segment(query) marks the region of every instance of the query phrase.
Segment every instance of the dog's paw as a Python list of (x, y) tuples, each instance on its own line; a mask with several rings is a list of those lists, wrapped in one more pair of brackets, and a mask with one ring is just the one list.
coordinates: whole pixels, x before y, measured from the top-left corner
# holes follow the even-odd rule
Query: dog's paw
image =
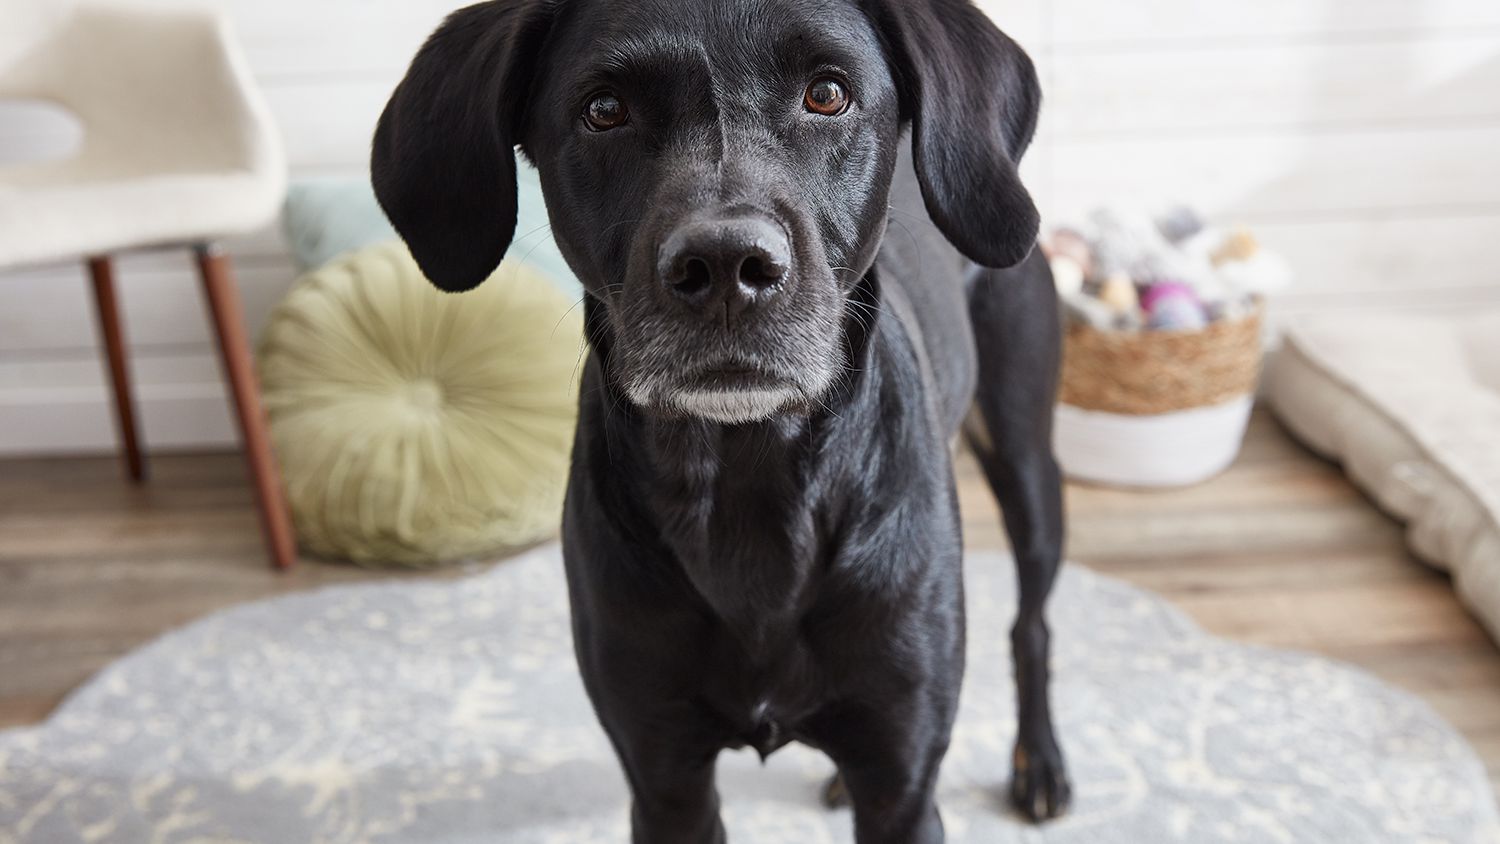
[(823, 787), (821, 797), (824, 806), (830, 810), (848, 807), (851, 803), (849, 794), (841, 774), (835, 773)]
[(1071, 787), (1060, 751), (1054, 748), (1047, 752), (1029, 751), (1017, 744), (1014, 754), (1014, 771), (1010, 789), (1010, 801), (1020, 813), (1033, 822), (1041, 822), (1057, 818), (1067, 812), (1071, 799)]

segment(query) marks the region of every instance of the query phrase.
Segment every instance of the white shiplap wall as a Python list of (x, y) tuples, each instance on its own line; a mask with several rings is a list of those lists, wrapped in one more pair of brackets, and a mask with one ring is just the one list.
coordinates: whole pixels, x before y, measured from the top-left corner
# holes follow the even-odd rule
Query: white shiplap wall
[(1043, 11), (1039, 52), (1049, 99), (1043, 118), (1038, 182), (1048, 211), (1066, 216), (1101, 202), (1152, 203), (1187, 200), (1224, 222), (1245, 221), (1300, 272), (1297, 287), (1273, 303), (1278, 317), (1332, 309), (1453, 310), (1500, 305), (1500, 266), (1488, 258), (1490, 244), (1500, 233), (1500, 108), (1500, 3), (1484, 0), (1267, 0), (1254, 3), (1167, 0), (1115, 3), (1104, 0), (1034, 0)]
[[(1345, 308), (1448, 310), (1500, 305), (1500, 275), (1489, 255), (1500, 234), (1500, 57), (1500, 4), (1493, 0), (1262, 0), (1254, 4), (1203, 0), (990, 0), (984, 4), (1038, 60), (1048, 94), (1041, 132), (1027, 163), (1028, 177), (1044, 209), (1056, 215), (1074, 214), (1101, 201), (1191, 201), (1223, 221), (1244, 220), (1300, 269), (1300, 285), (1276, 304), (1281, 314)], [(234, 18), (250, 61), (280, 122), (296, 176), (362, 173), (372, 123), (418, 43), (458, 0), (217, 0)], [(75, 266), (0, 272), (0, 453), (107, 450), (113, 440), (85, 278)], [(121, 282), (148, 445), (159, 449), (232, 442), (228, 413), (195, 282), (185, 255), (140, 255), (121, 261)], [(233, 246), (250, 317), (258, 326), (293, 278), (280, 236), (269, 232)], [(66, 143), (47, 128), (27, 133), (0, 112), (0, 149)]]

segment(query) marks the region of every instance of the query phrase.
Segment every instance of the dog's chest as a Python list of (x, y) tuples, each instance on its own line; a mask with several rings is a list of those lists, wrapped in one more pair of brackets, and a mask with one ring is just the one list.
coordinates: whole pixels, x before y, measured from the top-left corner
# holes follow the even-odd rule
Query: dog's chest
[(797, 621), (814, 599), (823, 543), (808, 481), (800, 472), (796, 440), (769, 431), (729, 433), (719, 438), (679, 445), (663, 465), (653, 498), (664, 540), (694, 588), (751, 658), (758, 662), (776, 657), (796, 635)]
[(795, 510), (772, 495), (757, 495), (748, 491), (741, 495), (727, 495), (702, 501), (667, 539), (690, 582), (749, 655), (757, 659), (768, 658), (782, 647), (810, 599), (819, 550), (811, 512)]
[(814, 582), (818, 549), (810, 515), (791, 512), (774, 496), (756, 496), (747, 494), (726, 496), (697, 511), (697, 519), (671, 540), (679, 561), (699, 595), (707, 602), (720, 622), (702, 672), (702, 701), (715, 710), (738, 738), (736, 743), (755, 748), (764, 758), (789, 741), (800, 716), (819, 707), (820, 671), (808, 642), (802, 637), (802, 617), (816, 593)]

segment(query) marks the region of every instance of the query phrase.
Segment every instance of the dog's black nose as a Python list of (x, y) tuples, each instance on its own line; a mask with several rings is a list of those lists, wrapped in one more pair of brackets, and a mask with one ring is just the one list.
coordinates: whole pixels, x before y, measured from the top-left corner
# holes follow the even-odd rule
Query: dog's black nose
[(693, 307), (716, 314), (724, 307), (732, 315), (763, 303), (776, 295), (790, 268), (791, 260), (790, 244), (782, 229), (768, 221), (753, 216), (695, 221), (684, 224), (668, 237), (660, 252), (659, 275), (668, 292)]

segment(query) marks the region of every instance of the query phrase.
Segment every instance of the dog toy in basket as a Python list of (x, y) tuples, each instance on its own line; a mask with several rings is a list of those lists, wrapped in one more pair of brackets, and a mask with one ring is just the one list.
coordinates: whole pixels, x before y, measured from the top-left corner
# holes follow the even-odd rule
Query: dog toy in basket
[(1084, 224), (1054, 228), (1044, 243), (1068, 318), (1060, 399), (1056, 419), (1056, 449), (1065, 472), (1075, 479), (1126, 486), (1161, 487), (1198, 483), (1224, 470), (1237, 455), (1251, 409), (1261, 361), (1261, 326), (1264, 297), (1288, 285), (1292, 272), (1279, 258), (1263, 250), (1250, 231), (1209, 228), (1193, 210), (1179, 207), (1155, 219), (1108, 209), (1096, 211)]

